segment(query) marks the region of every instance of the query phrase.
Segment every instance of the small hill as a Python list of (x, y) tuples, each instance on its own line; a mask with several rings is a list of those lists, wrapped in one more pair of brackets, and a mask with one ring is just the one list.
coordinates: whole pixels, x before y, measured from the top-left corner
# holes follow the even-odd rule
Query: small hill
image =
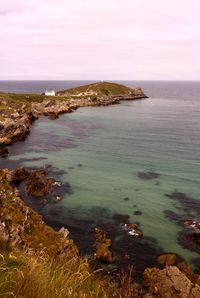
[(133, 89), (123, 85), (115, 83), (107, 82), (99, 82), (91, 84), (90, 84), (73, 88), (72, 88), (57, 92), (57, 95), (60, 96), (72, 95), (73, 96), (93, 96), (91, 95), (100, 96), (113, 96), (126, 95), (134, 93), (136, 89)]

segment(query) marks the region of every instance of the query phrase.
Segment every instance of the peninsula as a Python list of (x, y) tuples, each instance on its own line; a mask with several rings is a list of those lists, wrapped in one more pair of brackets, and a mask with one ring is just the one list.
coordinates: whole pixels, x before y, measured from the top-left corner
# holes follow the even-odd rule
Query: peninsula
[(56, 119), (59, 114), (72, 112), (80, 107), (91, 106), (104, 106), (113, 104), (117, 104), (122, 100), (133, 100), (145, 98), (147, 97), (141, 88), (137, 88), (133, 89), (119, 84), (106, 82), (101, 82), (57, 92), (55, 96), (49, 96), (34, 94), (26, 94), (0, 93), (0, 155), (5, 157), (8, 152), (5, 147), (12, 144), (17, 141), (23, 140), (30, 131), (30, 124), (41, 115), (49, 117), (51, 119)]

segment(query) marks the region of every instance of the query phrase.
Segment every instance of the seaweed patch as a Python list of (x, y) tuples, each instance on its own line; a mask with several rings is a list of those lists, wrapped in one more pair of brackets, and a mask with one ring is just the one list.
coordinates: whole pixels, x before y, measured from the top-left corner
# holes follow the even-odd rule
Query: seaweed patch
[(139, 216), (137, 215), (142, 215), (142, 212), (138, 210), (133, 213), (133, 214)]
[(137, 174), (138, 178), (139, 178), (144, 181), (156, 179), (161, 175), (153, 171), (148, 171), (146, 172), (138, 172)]

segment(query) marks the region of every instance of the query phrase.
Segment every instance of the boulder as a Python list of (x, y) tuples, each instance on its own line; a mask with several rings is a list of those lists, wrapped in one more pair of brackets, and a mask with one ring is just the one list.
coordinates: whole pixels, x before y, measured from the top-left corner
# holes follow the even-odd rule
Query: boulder
[(149, 294), (156, 297), (167, 298), (200, 298), (200, 287), (198, 284), (194, 284), (187, 278), (185, 274), (180, 271), (176, 266), (168, 266), (162, 270), (155, 268), (146, 268), (143, 275), (144, 284), (147, 289), (148, 293)]
[(181, 272), (183, 272), (187, 277), (187, 278), (191, 280), (191, 282), (196, 283), (199, 285), (200, 285), (200, 276), (199, 274), (195, 274), (188, 264), (186, 264), (188, 263), (184, 261), (179, 263), (178, 262), (177, 266)]

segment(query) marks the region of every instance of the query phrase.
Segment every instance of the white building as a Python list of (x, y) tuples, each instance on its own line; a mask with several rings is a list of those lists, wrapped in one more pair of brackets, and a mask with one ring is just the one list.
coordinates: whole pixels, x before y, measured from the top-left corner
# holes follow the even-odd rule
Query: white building
[(56, 95), (54, 90), (46, 90), (45, 92), (45, 96), (55, 96)]

